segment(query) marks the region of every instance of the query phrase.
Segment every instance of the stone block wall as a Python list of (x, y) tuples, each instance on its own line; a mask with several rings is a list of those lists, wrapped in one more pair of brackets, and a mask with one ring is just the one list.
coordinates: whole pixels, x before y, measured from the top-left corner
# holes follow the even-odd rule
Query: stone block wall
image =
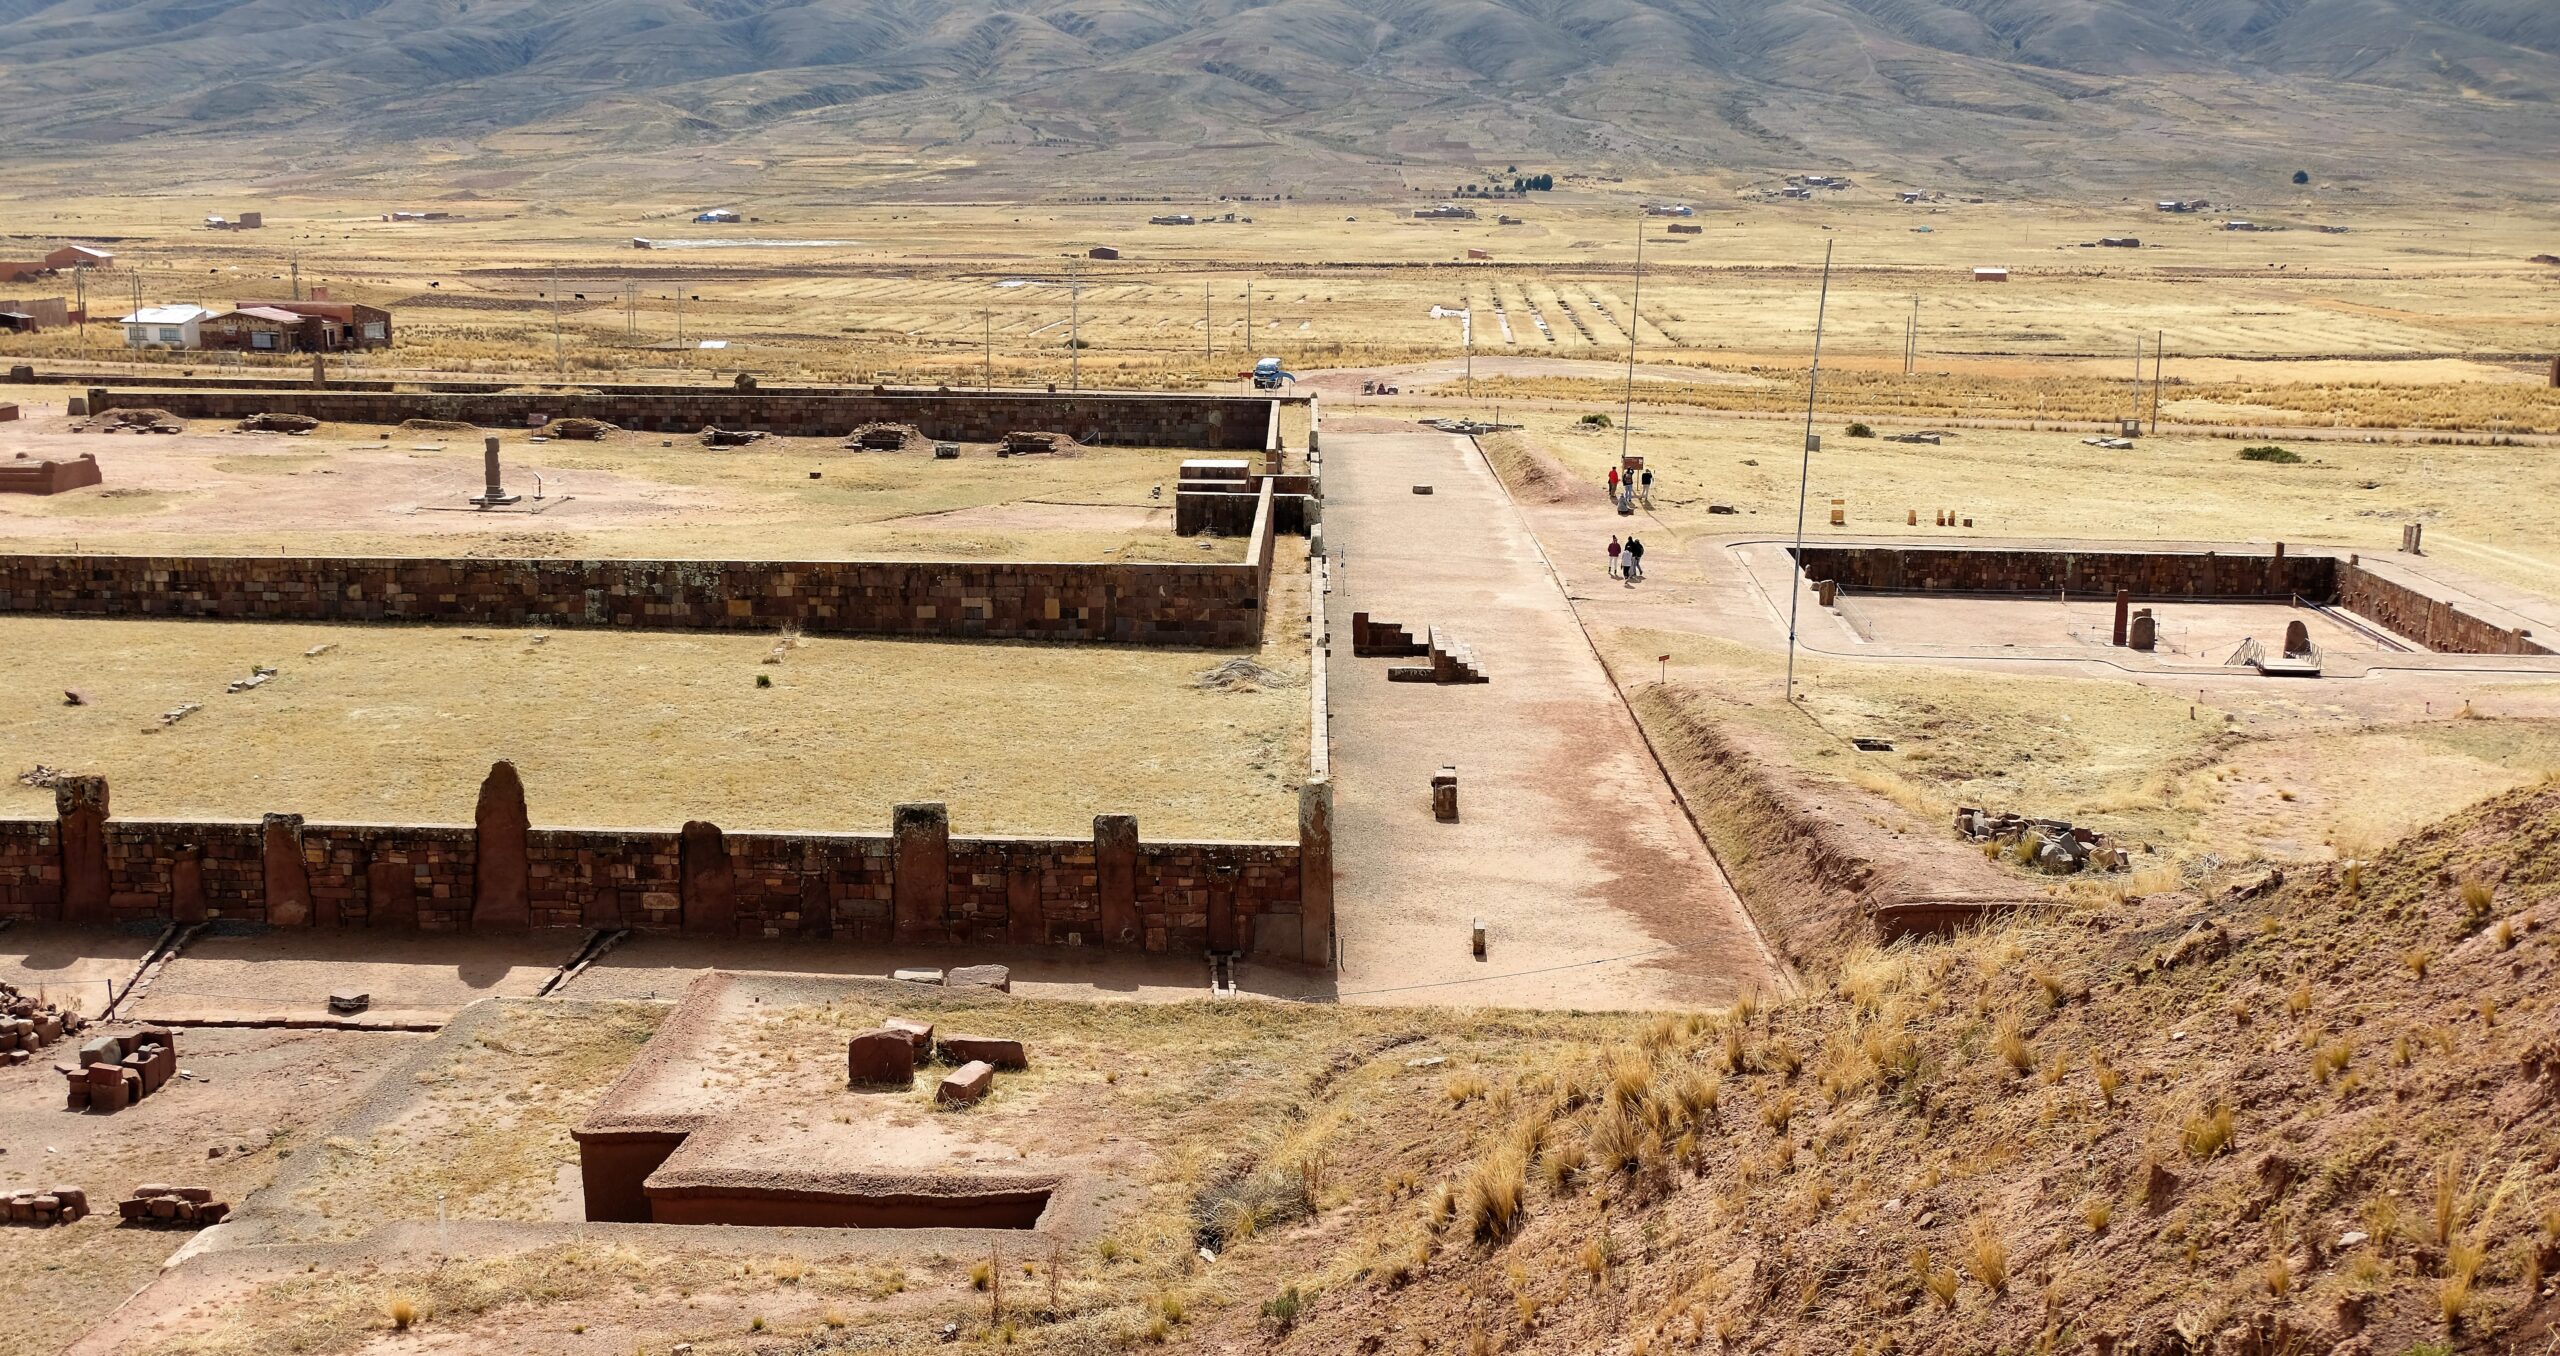
[(236, 420), (263, 412), (293, 413), (333, 422), (395, 424), (414, 418), (453, 420), (492, 428), (525, 429), (531, 416), (599, 418), (625, 429), (663, 433), (694, 433), (707, 426), (798, 436), (840, 437), (873, 422), (914, 424), (928, 439), (990, 443), (1018, 431), (1054, 431), (1091, 443), (1173, 448), (1264, 451), (1277, 433), (1278, 400), (1216, 395), (993, 393), (961, 394), (719, 390), (715, 388), (637, 388), (547, 392), (240, 389), (171, 388), (91, 389), (90, 409), (161, 408), (181, 418)]
[[(1020, 946), (1072, 945), (1182, 952), (1215, 946), (1298, 960), (1303, 938), (1301, 844), (1284, 842), (1142, 843), (1127, 816), (1102, 816), (1092, 838), (952, 837), (941, 805), (902, 806), (893, 834), (727, 833), (702, 823), (679, 832), (571, 828), (531, 829), (517, 866), (526, 882), (530, 928), (614, 927), (696, 936)], [(104, 820), (104, 906), (63, 908), (66, 834), (56, 820), (0, 820), (0, 916), (104, 924), (151, 920), (252, 922), (274, 927), (468, 932), (486, 855), (505, 852), (470, 826), (306, 823), (294, 815), (256, 821)]]
[(813, 634), (857, 634), (1247, 648), (1260, 644), (1268, 542), (1257, 538), (1260, 559), (1238, 564), (837, 562), (190, 556), (182, 557), (0, 555), (0, 613), (344, 622), (420, 622), (496, 626), (770, 630), (789, 625)]
[(2551, 646), (2524, 629), (2512, 629), (2458, 610), (2454, 605), (2382, 577), (2353, 563), (2340, 564), (2335, 603), (2437, 653), (2546, 655), (2555, 653)]
[(1835, 581), (1844, 589), (1869, 592), (1914, 592), (2001, 595), (2112, 594), (2127, 588), (2139, 599), (2230, 599), (2303, 597), (2325, 601), (2336, 592), (2336, 559), (2325, 555), (2224, 554), (2209, 552), (2082, 551), (1806, 545), (1799, 564), (1806, 579)]
[(0, 915), (46, 921), (58, 918), (63, 894), (62, 846), (55, 820), (16, 820), (0, 819)]

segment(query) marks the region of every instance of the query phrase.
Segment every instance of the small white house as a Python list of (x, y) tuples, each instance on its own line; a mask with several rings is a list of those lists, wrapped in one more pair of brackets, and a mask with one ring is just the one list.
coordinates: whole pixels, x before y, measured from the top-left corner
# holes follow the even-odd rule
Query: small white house
[(119, 323), (124, 327), (128, 346), (138, 348), (154, 345), (174, 349), (195, 349), (201, 346), (201, 324), (214, 313), (205, 308), (190, 304), (177, 304), (144, 308), (122, 318)]

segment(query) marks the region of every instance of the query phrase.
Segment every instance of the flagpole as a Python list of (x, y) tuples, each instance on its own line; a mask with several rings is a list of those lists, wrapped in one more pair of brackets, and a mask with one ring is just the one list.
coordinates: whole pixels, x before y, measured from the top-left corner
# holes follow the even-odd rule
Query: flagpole
[(1789, 618), (1786, 699), (1791, 703), (1795, 701), (1795, 674), (1799, 610), (1804, 589), (1802, 552), (1809, 487), (1810, 457), (1816, 442), (1813, 427), (1824, 327), (1827, 316), (1827, 293), (1835, 242), (1827, 242), (1817, 317), (1816, 339), (1809, 382), (1802, 460)]

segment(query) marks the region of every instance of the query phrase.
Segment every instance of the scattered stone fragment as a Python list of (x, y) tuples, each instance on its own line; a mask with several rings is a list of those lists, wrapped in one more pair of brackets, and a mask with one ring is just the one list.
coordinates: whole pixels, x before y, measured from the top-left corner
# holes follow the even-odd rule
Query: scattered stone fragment
[(953, 1063), (983, 1062), (1000, 1069), (1017, 1070), (1027, 1068), (1027, 1051), (1019, 1040), (973, 1035), (950, 1035), (941, 1038), (940, 1047), (943, 1059)]
[(857, 1086), (911, 1086), (914, 1076), (916, 1047), (910, 1032), (885, 1025), (853, 1035), (848, 1041), (847, 1054), (848, 1083)]
[(974, 1104), (984, 1097), (991, 1087), (994, 1069), (989, 1063), (972, 1060), (945, 1076), (937, 1087), (936, 1098), (939, 1103), (965, 1106)]
[(904, 968), (893, 970), (890, 977), (894, 980), (925, 985), (942, 985), (945, 981), (944, 971), (937, 968), (923, 968)]
[(1010, 993), (1009, 968), (1003, 965), (980, 964), (952, 968), (946, 973), (945, 984), (951, 987), (978, 987), (989, 988)]

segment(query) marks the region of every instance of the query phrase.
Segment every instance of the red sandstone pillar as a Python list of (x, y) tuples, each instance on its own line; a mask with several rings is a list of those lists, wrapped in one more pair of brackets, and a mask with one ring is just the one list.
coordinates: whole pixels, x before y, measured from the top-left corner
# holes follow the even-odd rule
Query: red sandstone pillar
[(2128, 589), (2120, 588), (2116, 594), (2112, 639), (2112, 645), (2122, 647), (2127, 644), (2132, 592)]
[(521, 780), (510, 761), (495, 762), (480, 791), (475, 814), (475, 854), (474, 891), (469, 918), (472, 931), (524, 930), (530, 927), (529, 890), (529, 822)]
[(94, 924), (108, 921), (109, 880), (105, 835), (110, 793), (105, 777), (76, 776), (60, 779), (55, 788), (62, 870), (60, 896), (49, 913), (39, 905), (39, 920)]
[(689, 935), (729, 937), (737, 933), (734, 871), (723, 833), (713, 823), (691, 820), (682, 827), (680, 841), (681, 932)]
[(1332, 829), (1333, 793), (1329, 780), (1319, 779), (1303, 784), (1299, 795), (1301, 960), (1330, 971), (1333, 963), (1334, 924), (1333, 833)]
[(1094, 819), (1096, 886), (1102, 944), (1119, 949), (1143, 945), (1136, 895), (1136, 872), (1139, 842), (1138, 827), (1133, 815), (1100, 815)]
[(307, 867), (301, 851), (302, 817), (294, 815), (271, 814), (264, 816), (262, 849), (265, 921), (271, 927), (306, 927), (313, 923), (313, 907)]
[(893, 815), (892, 838), (894, 936), (900, 941), (937, 941), (946, 939), (949, 877), (949, 825), (947, 808), (938, 802), (896, 805)]

